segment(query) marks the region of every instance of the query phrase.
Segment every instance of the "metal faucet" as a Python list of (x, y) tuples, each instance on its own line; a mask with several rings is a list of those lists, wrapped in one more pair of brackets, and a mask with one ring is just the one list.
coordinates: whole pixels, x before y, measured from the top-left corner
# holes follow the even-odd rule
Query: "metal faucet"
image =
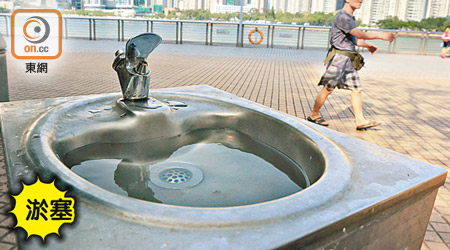
[(116, 57), (112, 65), (113, 69), (117, 72), (119, 79), (124, 99), (127, 100), (136, 100), (145, 99), (148, 97), (150, 77), (151, 72), (149, 68), (146, 60), (150, 53), (161, 43), (162, 39), (159, 35), (152, 33), (144, 33), (127, 40), (125, 51), (121, 50), (116, 51), (115, 55)]

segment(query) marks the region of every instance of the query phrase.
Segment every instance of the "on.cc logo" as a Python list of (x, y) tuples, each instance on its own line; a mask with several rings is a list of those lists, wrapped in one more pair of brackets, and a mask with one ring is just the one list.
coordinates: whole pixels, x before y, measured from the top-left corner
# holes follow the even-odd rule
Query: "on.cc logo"
[(52, 59), (56, 59), (62, 54), (62, 15), (57, 9), (16, 9), (11, 15), (11, 52), (14, 58), (19, 59), (35, 60)]
[(23, 27), (23, 31), (25, 39), (29, 42), (34, 44), (38, 44), (43, 42), (49, 37), (50, 31), (50, 27), (48, 23), (44, 18), (38, 16), (35, 16), (28, 18), (26, 22)]

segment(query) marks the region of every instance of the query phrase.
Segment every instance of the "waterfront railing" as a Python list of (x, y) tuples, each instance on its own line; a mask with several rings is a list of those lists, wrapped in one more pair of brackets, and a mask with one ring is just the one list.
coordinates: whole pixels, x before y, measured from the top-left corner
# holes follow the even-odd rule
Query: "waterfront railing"
[[(145, 32), (155, 32), (162, 36), (164, 42), (180, 44), (187, 43), (201, 43), (207, 45), (230, 45), (240, 47), (265, 47), (269, 48), (282, 47), (299, 49), (310, 48), (329, 48), (329, 39), (331, 27), (323, 26), (243, 23), (243, 29), (239, 31), (239, 23), (235, 22), (200, 21), (182, 20), (173, 20), (138, 18), (96, 17), (73, 16), (65, 15), (63, 19), (63, 38), (77, 38), (93, 40), (110, 39), (124, 41), (133, 36)], [(394, 33), (395, 37), (394, 41), (388, 42), (377, 40), (369, 41), (379, 48), (380, 52), (393, 53), (428, 54), (439, 54), (441, 42), (439, 32), (371, 29), (360, 28), (364, 31), (378, 31)], [(11, 14), (0, 14), (0, 33), (10, 36)], [(263, 41), (258, 45), (251, 44), (247, 35), (256, 27), (263, 33)], [(239, 32), (244, 38), (239, 42)]]

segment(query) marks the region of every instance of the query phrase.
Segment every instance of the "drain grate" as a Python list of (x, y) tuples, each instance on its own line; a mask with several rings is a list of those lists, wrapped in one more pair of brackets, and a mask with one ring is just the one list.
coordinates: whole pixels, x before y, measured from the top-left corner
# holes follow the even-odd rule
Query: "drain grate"
[(160, 187), (170, 189), (183, 189), (187, 188), (192, 187), (200, 183), (203, 179), (203, 173), (200, 168), (190, 164), (183, 162), (164, 162), (149, 166), (150, 179), (147, 184), (150, 188), (152, 184)]
[(181, 183), (186, 182), (190, 180), (192, 176), (192, 172), (186, 169), (178, 168), (170, 168), (172, 169), (167, 169), (161, 172), (160, 176), (160, 179), (168, 183)]

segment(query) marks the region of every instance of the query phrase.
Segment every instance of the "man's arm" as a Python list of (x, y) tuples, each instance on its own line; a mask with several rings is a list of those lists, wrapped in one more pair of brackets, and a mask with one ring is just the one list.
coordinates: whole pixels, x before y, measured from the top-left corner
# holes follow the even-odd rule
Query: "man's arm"
[(385, 32), (364, 32), (358, 29), (359, 28), (353, 28), (349, 33), (358, 39), (371, 40), (376, 39), (380, 39), (391, 42), (394, 38), (395, 37), (394, 34)]

